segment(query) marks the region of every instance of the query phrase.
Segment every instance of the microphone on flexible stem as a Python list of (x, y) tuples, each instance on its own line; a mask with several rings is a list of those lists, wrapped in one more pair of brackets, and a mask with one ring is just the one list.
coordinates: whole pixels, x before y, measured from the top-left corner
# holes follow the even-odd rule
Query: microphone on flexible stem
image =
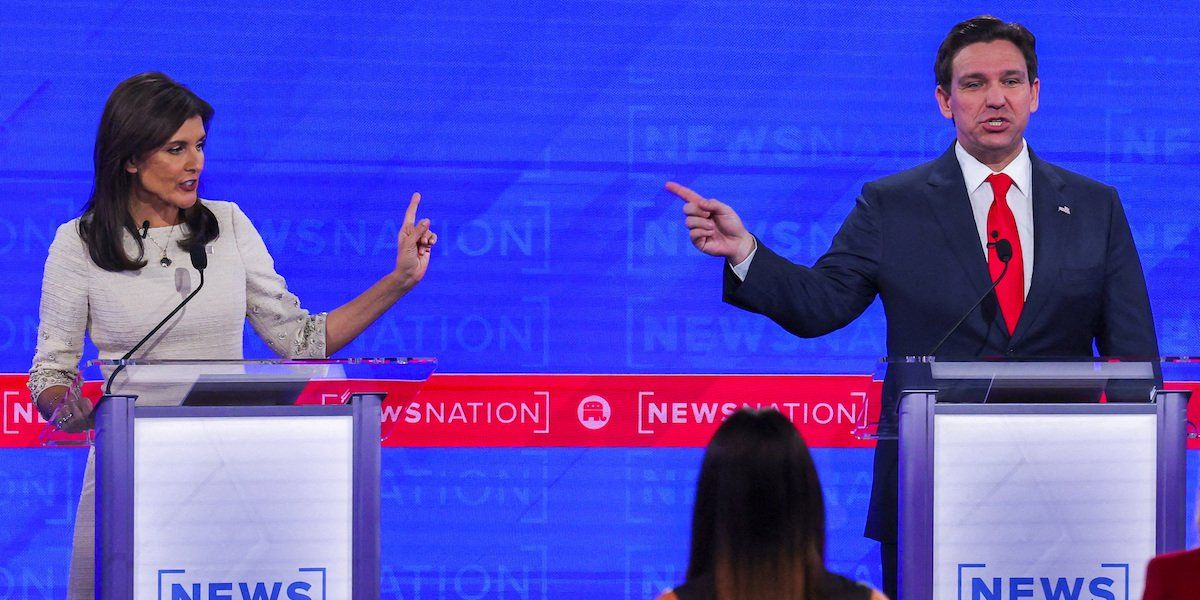
[(150, 225), (150, 221), (146, 220), (142, 223), (140, 236), (142, 239), (146, 239)]
[[(997, 252), (997, 257), (1004, 265), (1004, 269), (1006, 269), (1013, 255), (1013, 248), (1010, 242), (1006, 239), (999, 239), (995, 242), (988, 243), (988, 247), (995, 247)], [(996, 282), (1003, 276), (1004, 270), (1002, 270), (1002, 275), (998, 277)]]
[[(994, 247), (998, 258), (1004, 264), (1001, 272), (986, 291), (961, 317), (927, 354), (927, 356), (933, 356), (966, 319), (998, 285), (1005, 275), (1013, 255), (1013, 248), (1010, 242), (1006, 239), (1001, 238), (987, 244), (988, 247)], [(999, 234), (993, 231), (993, 239)]]
[[(204, 244), (195, 244), (188, 250), (192, 265), (199, 273), (200, 281), (198, 286), (178, 305), (132, 348), (122, 357), (122, 361), (127, 360), (192, 299), (203, 287), (205, 279), (204, 274), (208, 261), (206, 250)], [(124, 369), (125, 364), (120, 364), (109, 377), (105, 386), (104, 395), (110, 395), (112, 383), (118, 373)]]

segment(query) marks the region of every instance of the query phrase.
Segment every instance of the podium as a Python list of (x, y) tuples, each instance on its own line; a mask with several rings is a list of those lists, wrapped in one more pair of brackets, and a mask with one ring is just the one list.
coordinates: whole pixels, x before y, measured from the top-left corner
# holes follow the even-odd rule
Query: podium
[(959, 362), (919, 358), (897, 361), (888, 368), (928, 373), (927, 388), (904, 388), (899, 398), (900, 586), (901, 599), (976, 600), (1020, 598), (1141, 598), (1146, 563), (1155, 554), (1183, 548), (1185, 536), (1185, 482), (1186, 412), (1189, 393), (1158, 390), (1164, 363), (1115, 361)]
[(102, 397), (95, 411), (97, 599), (198, 600), (202, 598), (378, 599), (380, 580), (379, 547), (381, 402), (410, 399), (437, 366), (433, 359), (352, 359), (346, 360), (202, 361), (95, 361), (103, 370), (121, 370), (116, 393)]

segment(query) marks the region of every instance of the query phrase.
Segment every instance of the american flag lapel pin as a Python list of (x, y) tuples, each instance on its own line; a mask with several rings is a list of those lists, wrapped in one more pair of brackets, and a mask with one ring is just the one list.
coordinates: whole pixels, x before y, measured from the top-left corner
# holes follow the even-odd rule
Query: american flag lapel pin
[(1058, 205), (1058, 211), (1069, 216), (1071, 213), (1070, 207), (1064, 205), (1060, 205), (1059, 207)]

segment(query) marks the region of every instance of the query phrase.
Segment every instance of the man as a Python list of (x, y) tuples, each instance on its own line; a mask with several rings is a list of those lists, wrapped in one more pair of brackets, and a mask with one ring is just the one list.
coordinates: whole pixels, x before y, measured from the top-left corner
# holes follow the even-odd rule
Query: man
[[(816, 337), (847, 325), (880, 296), (887, 316), (887, 352), (893, 356), (936, 354), (940, 356), (1093, 356), (1093, 343), (1101, 356), (1155, 356), (1158, 350), (1142, 268), (1115, 189), (1042, 161), (1028, 148), (1023, 136), (1030, 114), (1038, 110), (1039, 86), (1034, 36), (1021, 25), (982, 15), (955, 25), (942, 43), (935, 62), (936, 100), (943, 115), (953, 121), (957, 140), (939, 159), (866, 185), (826, 254), (810, 269), (782, 258), (752, 237), (733, 208), (672, 182), (666, 188), (682, 198), (691, 242), (704, 253), (726, 258), (724, 299), (735, 306), (766, 315), (797, 336)], [(876, 447), (873, 488), (866, 535), (881, 542), (885, 593), (896, 599), (897, 450), (895, 441), (881, 441)], [(881, 418), (881, 430), (895, 429), (899, 385), (889, 373)], [(976, 308), (970, 308), (998, 280), (996, 290)]]

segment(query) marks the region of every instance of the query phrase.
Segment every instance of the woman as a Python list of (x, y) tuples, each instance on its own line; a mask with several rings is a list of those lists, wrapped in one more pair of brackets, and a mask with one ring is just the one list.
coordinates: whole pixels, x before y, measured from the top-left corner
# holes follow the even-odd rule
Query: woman
[(825, 518), (822, 490), (812, 457), (794, 425), (778, 411), (742, 409), (729, 417), (716, 431), (706, 450), (699, 476), (693, 516), (691, 550), (686, 583), (660, 596), (660, 600), (887, 600), (881, 593), (827, 571), (824, 564)]
[[(281, 356), (323, 358), (344, 347), (424, 277), (436, 235), (429, 230), (429, 220), (415, 221), (419, 195), (414, 193), (400, 231), (395, 268), (355, 299), (328, 314), (309, 314), (287, 289), (255, 227), (235, 204), (199, 199), (197, 192), (204, 165), (204, 145), (213, 107), (162, 73), (144, 73), (125, 80), (114, 89), (104, 108), (95, 144), (93, 192), (81, 216), (59, 227), (49, 253), (44, 274), (37, 348), (28, 384), (41, 414), (64, 431), (77, 432), (91, 428), (92, 403), (72, 391), (86, 331), (104, 359), (120, 358), (195, 288), (188, 250), (197, 248), (209, 255), (205, 286), (188, 306), (138, 351), (137, 358), (170, 359), (242, 359), (242, 329), (246, 317), (268, 345)], [(76, 521), (69, 589), (70, 599), (93, 598), (94, 540), (94, 455), (89, 455)], [(124, 371), (113, 381), (113, 389), (127, 391)], [(138, 403), (152, 405), (169, 401), (146, 394)]]

